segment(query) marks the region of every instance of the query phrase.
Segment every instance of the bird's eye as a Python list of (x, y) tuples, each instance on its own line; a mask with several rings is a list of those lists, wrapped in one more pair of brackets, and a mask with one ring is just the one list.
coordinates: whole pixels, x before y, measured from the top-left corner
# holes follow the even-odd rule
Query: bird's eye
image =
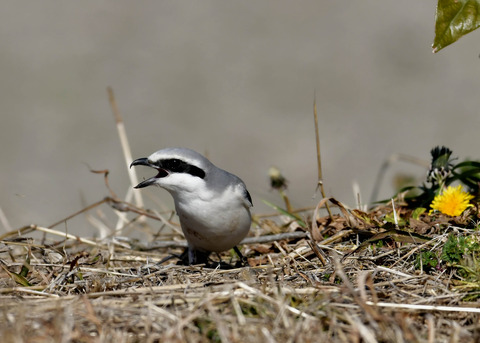
[(172, 159), (168, 161), (168, 167), (173, 171), (179, 171), (179, 167), (182, 165), (182, 161), (178, 159)]
[(163, 167), (171, 171), (177, 172), (181, 171), (181, 167), (184, 163), (181, 160), (177, 159), (166, 159), (168, 160), (163, 160), (161, 164)]

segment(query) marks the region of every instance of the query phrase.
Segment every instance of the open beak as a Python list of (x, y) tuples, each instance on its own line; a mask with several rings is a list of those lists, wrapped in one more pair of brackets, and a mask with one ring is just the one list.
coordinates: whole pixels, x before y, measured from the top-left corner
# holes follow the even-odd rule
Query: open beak
[(142, 165), (150, 167), (156, 169), (159, 173), (155, 176), (150, 178), (143, 181), (133, 188), (140, 189), (138, 188), (143, 188), (149, 186), (153, 184), (160, 178), (166, 177), (169, 174), (166, 170), (159, 167), (149, 162), (148, 158), (140, 158), (135, 160), (130, 164), (130, 168), (133, 166)]

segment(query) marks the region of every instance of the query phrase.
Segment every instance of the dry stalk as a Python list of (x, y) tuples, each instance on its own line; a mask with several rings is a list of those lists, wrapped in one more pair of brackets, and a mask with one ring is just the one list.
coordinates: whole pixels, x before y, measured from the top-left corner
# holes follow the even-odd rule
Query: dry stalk
[[(125, 161), (127, 168), (132, 188), (133, 187), (138, 184), (138, 178), (136, 174), (135, 169), (131, 169), (130, 165), (133, 160), (130, 147), (123, 120), (117, 105), (112, 88), (108, 86), (107, 90), (110, 103), (115, 120), (119, 137), (124, 155)], [(134, 194), (136, 206), (141, 208), (145, 207), (144, 206), (143, 200), (140, 192), (135, 192)]]
[[(317, 165), (318, 179), (316, 191), (320, 189), (322, 197), (326, 198), (324, 189), (323, 180), (320, 145), (318, 119), (316, 101), (316, 97), (314, 97), (314, 117), (315, 127), (316, 141), (317, 161)], [(326, 206), (330, 219), (333, 220), (333, 217), (329, 206), (327, 202)], [(315, 216), (313, 221), (317, 221)]]

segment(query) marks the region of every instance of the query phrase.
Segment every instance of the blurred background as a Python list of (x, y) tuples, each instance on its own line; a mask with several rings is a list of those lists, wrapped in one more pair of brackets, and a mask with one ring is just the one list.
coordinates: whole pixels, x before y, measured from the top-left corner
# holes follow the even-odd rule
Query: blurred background
[[(0, 206), (12, 229), (32, 223), (46, 226), (108, 195), (102, 176), (90, 173), (88, 169), (110, 169), (110, 186), (123, 198), (130, 186), (123, 157), (106, 91), (107, 86), (113, 87), (117, 102), (124, 119), (134, 158), (144, 157), (161, 148), (172, 146), (189, 147), (208, 155), (215, 164), (240, 176), (248, 186), (258, 213), (272, 211), (262, 203), (262, 198), (282, 205), (279, 195), (270, 189), (267, 172), (270, 166), (277, 166), (289, 181), (289, 194), (294, 207), (315, 206), (321, 196), (313, 198), (317, 177), (313, 107), (314, 92), (317, 100), (326, 193), (353, 207), (356, 202), (352, 184), (357, 181), (364, 202), (368, 202), (381, 164), (393, 154), (402, 153), (429, 161), (429, 151), (435, 145), (448, 145), (460, 159), (478, 157), (480, 55), (479, 32), (474, 32), (437, 54), (432, 53), (436, 1), (279, 1), (99, 1), (85, 0), (80, 2), (41, 1), (3, 2), (0, 18), (0, 93), (1, 123), (0, 127), (1, 179)], [(423, 179), (426, 170), (416, 165), (398, 161), (389, 170), (380, 188), (379, 198), (391, 197), (393, 176), (403, 172)], [(68, 230), (86, 234), (92, 227), (84, 219), (68, 222)], [(152, 189), (165, 200), (165, 207), (174, 208), (167, 192)], [(140, 170), (141, 177), (151, 177), (152, 171)]]

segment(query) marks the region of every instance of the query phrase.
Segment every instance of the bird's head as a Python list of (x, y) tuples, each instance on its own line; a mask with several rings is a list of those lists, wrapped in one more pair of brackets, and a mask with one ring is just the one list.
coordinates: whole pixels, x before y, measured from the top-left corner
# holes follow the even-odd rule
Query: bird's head
[(212, 165), (210, 161), (200, 154), (192, 150), (185, 148), (165, 148), (154, 153), (147, 158), (141, 158), (134, 160), (129, 167), (140, 165), (148, 166), (157, 170), (156, 175), (139, 183), (135, 188), (143, 188), (152, 185), (157, 185), (171, 192), (193, 191), (205, 185), (207, 175)]

